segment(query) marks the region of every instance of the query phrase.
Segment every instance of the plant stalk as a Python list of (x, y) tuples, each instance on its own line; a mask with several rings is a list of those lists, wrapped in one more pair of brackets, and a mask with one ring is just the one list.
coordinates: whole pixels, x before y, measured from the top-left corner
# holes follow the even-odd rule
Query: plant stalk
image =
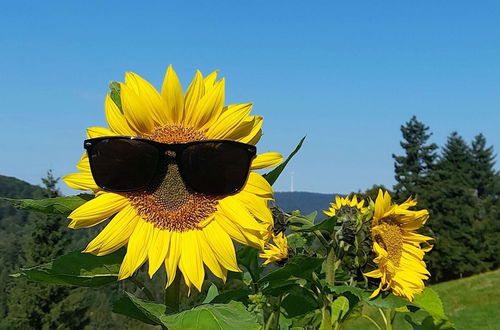
[(179, 270), (177, 270), (177, 272), (173, 281), (170, 286), (168, 286), (165, 290), (165, 306), (166, 304), (168, 310), (173, 310), (171, 311), (177, 312), (179, 311), (180, 297), (180, 290), (181, 274)]
[(330, 247), (327, 254), (326, 263), (326, 284), (329, 285), (334, 286), (335, 279), (336, 265), (336, 260), (335, 252), (334, 248)]

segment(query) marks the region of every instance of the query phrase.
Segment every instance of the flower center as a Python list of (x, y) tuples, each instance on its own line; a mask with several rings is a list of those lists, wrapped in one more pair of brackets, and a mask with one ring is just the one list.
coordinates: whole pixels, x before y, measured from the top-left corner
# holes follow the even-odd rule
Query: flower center
[(395, 266), (399, 266), (399, 263), (402, 255), (403, 245), (403, 240), (402, 229), (394, 222), (389, 220), (380, 224), (377, 233), (374, 237), (375, 241), (385, 249), (388, 253), (388, 259), (392, 261)]
[[(156, 228), (172, 231), (185, 231), (199, 228), (198, 224), (216, 211), (218, 197), (209, 196), (193, 191), (185, 185), (180, 174), (178, 166), (175, 161), (175, 152), (167, 151), (161, 169), (146, 191), (129, 193), (127, 195), (132, 205), (143, 219), (152, 223)], [(143, 135), (142, 137), (164, 143), (179, 143), (206, 139), (204, 134), (191, 128), (174, 125), (155, 128), (151, 133)]]

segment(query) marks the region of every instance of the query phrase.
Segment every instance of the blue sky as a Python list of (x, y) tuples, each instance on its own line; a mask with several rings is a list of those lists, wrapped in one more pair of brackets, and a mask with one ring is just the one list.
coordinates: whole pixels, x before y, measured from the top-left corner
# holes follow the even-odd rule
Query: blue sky
[(399, 126), (414, 114), (432, 128), (432, 141), (442, 145), (451, 131), (456, 130), (468, 140), (481, 131), (498, 152), (500, 145), (500, 1), (258, 1), (148, 2), (108, 1), (64, 1), (34, 2), (13, 1), (1, 3), (0, 21), (0, 174), (14, 176), (35, 184), (49, 167), (59, 176), (72, 172), (81, 152), (86, 127), (104, 125), (103, 104), (108, 82), (122, 79), (125, 71), (137, 72), (159, 88), (168, 63), (172, 64), (186, 87), (197, 68), (206, 73), (218, 68), (226, 79), (227, 103), (254, 102), (254, 114), (264, 115), (264, 136), (258, 146), (259, 151), (277, 151), (287, 154), (304, 134), (308, 136), (304, 147), (276, 185), (276, 190), (290, 190), (290, 172), (294, 172), (296, 190), (345, 193), (367, 188), (376, 183), (392, 186), (394, 182), (392, 153), (401, 153)]

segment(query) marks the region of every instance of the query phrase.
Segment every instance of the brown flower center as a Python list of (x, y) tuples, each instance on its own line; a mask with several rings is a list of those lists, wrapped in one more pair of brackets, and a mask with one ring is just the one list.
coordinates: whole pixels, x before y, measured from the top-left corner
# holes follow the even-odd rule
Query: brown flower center
[(388, 252), (388, 259), (392, 261), (395, 266), (399, 266), (399, 263), (402, 255), (403, 245), (403, 235), (402, 230), (399, 225), (389, 219), (383, 222), (379, 225), (379, 229), (374, 237), (375, 241), (383, 248)]
[[(187, 187), (181, 177), (178, 166), (175, 161), (175, 153), (168, 151), (164, 158), (164, 163), (157, 175), (146, 191), (129, 193), (127, 195), (132, 205), (143, 219), (152, 223), (156, 228), (172, 231), (185, 231), (199, 228), (198, 224), (216, 211), (218, 198), (195, 192)], [(201, 132), (192, 129), (176, 125), (157, 127), (151, 133), (143, 135), (142, 137), (164, 143), (177, 143), (201, 140), (205, 140), (205, 135)]]

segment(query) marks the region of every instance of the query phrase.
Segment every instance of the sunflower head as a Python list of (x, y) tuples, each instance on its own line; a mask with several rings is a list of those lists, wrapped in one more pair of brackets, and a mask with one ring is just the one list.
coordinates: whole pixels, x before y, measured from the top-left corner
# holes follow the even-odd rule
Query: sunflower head
[(358, 202), (357, 196), (355, 194), (352, 198), (348, 196), (344, 197), (335, 196), (335, 201), (330, 204), (330, 209), (323, 211), (326, 215), (331, 216), (343, 217), (341, 216), (349, 216), (355, 214), (362, 213), (366, 212), (367, 208), (363, 206), (365, 202), (363, 199)]
[(342, 197), (336, 196), (335, 201), (330, 204), (329, 210), (323, 212), (329, 216), (336, 216), (338, 224), (340, 224), (340, 228), (335, 235), (337, 240), (353, 245), (357, 234), (361, 228), (363, 223), (363, 216), (366, 212), (367, 208), (364, 205), (364, 200), (358, 201), (357, 196), (355, 195), (352, 197)]
[[(379, 287), (373, 292), (371, 297), (375, 297), (380, 291), (390, 290), (396, 295), (406, 298), (413, 302), (414, 295), (422, 292), (424, 288), (424, 282), (430, 275), (423, 260), (424, 254), (429, 251), (431, 247), (426, 243), (433, 238), (414, 233), (424, 225), (430, 215), (427, 210), (412, 211), (408, 209), (416, 205), (416, 201), (411, 198), (399, 205), (392, 203), (389, 193), (379, 190), (375, 205), (374, 214), (371, 224), (371, 233), (373, 244), (373, 250), (376, 256), (374, 261), (378, 268), (364, 275), (380, 279)], [(423, 248), (421, 244), (427, 245)]]
[(288, 259), (288, 242), (286, 237), (283, 232), (276, 235), (272, 234), (272, 239), (273, 243), (267, 243), (263, 253), (259, 254), (260, 258), (265, 258), (264, 264), (268, 264), (272, 262), (277, 262)]
[[(274, 222), (267, 203), (273, 199), (273, 191), (265, 179), (252, 170), (243, 188), (236, 193), (228, 196), (213, 196), (194, 191), (187, 186), (180, 174), (178, 165), (170, 154), (160, 166), (158, 178), (150, 188), (145, 191), (115, 193), (104, 190), (97, 186), (92, 175), (88, 157), (84, 153), (77, 165), (78, 172), (68, 175), (62, 179), (73, 189), (93, 191), (97, 196), (69, 214), (71, 228), (86, 228), (110, 219), (105, 228), (88, 245), (84, 252), (105, 255), (127, 245), (127, 252), (119, 272), (119, 279), (127, 278), (147, 261), (150, 277), (164, 264), (168, 277), (167, 285), (171, 284), (178, 268), (182, 273), (186, 284), (201, 289), (205, 273), (205, 266), (216, 276), (225, 280), (228, 271), (238, 271), (233, 241), (264, 249)], [(108, 127), (92, 127), (87, 129), (88, 138), (108, 136), (135, 136), (167, 144), (206, 140), (229, 140), (256, 145), (262, 134), (262, 117), (250, 115), (252, 104), (224, 105), (225, 95), (225, 80), (217, 78), (217, 71), (205, 77), (198, 70), (185, 93), (173, 68), (168, 67), (160, 93), (145, 79), (134, 73), (126, 73), (124, 82), (119, 84), (119, 95), (107, 94), (104, 106)], [(283, 157), (277, 153), (269, 152), (255, 156), (251, 164), (251, 170), (272, 167), (280, 163)]]

